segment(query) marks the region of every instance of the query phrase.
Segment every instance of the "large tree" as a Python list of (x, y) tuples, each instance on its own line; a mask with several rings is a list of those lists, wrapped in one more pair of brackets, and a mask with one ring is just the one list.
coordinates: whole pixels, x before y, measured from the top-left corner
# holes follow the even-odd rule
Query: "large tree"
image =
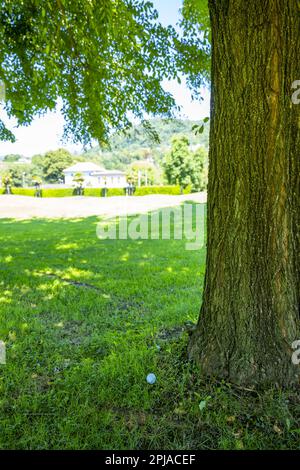
[(47, 182), (51, 183), (55, 183), (59, 182), (64, 179), (64, 175), (63, 170), (72, 165), (73, 159), (72, 154), (67, 150), (62, 148), (57, 150), (48, 152), (42, 157), (41, 161), (41, 165), (43, 173), (43, 176)]
[(166, 156), (164, 162), (164, 168), (166, 177), (169, 184), (179, 184), (182, 192), (190, 183), (191, 185), (194, 167), (192, 156), (189, 145), (189, 141), (187, 137), (183, 135), (175, 135), (172, 140), (172, 144), (170, 152)]
[[(293, 82), (300, 79), (300, 12), (298, 0), (209, 0), (210, 17), (207, 13), (207, 2), (203, 0), (185, 0), (183, 11), (184, 34), (179, 41), (172, 28), (163, 28), (157, 21), (157, 15), (149, 2), (132, 0), (28, 0), (24, 1), (2, 0), (0, 14), (0, 77), (6, 84), (6, 110), (21, 123), (29, 123), (35, 114), (53, 108), (58, 97), (62, 97), (64, 114), (67, 119), (66, 133), (72, 133), (76, 140), (89, 141), (91, 137), (106, 141), (112, 128), (121, 129), (128, 127), (131, 114), (141, 118), (145, 113), (167, 114), (174, 101), (161, 87), (162, 77), (176, 77), (173, 51), (177, 49), (177, 65), (188, 74), (188, 82), (199, 92), (200, 86), (209, 76), (210, 51), (212, 95), (209, 161), (207, 266), (203, 302), (198, 325), (189, 347), (190, 356), (200, 363), (204, 374), (244, 384), (270, 383), (284, 385), (299, 382), (299, 370), (291, 363), (292, 341), (300, 338), (299, 309), (299, 212), (299, 150), (300, 146), (299, 107), (291, 101)], [(0, 138), (14, 138), (0, 121)]]
[(300, 338), (299, 216), (300, 212), (300, 144), (299, 107), (292, 102), (292, 83), (300, 77), (300, 9), (298, 0), (209, 0), (212, 42), (210, 160), (208, 191), (208, 229), (207, 262), (203, 302), (197, 328), (189, 346), (190, 356), (198, 361), (204, 374), (243, 384), (272, 384), (287, 385), (299, 383), (299, 368), (292, 364), (292, 342)]

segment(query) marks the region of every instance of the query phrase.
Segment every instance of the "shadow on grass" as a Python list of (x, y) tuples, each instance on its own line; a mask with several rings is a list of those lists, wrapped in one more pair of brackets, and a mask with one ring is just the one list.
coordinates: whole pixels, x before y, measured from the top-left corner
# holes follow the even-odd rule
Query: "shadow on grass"
[[(225, 383), (205, 383), (197, 367), (189, 362), (186, 353), (190, 327), (196, 322), (200, 306), (205, 264), (205, 248), (198, 251), (185, 251), (185, 240), (99, 240), (96, 236), (97, 218), (62, 220), (0, 221), (1, 260), (0, 281), (0, 307), (1, 311), (0, 338), (6, 342), (7, 364), (0, 369), (1, 389), (0, 448), (7, 449), (121, 449), (297, 448), (299, 432), (299, 396), (272, 391), (258, 395), (248, 394)], [(157, 380), (153, 386), (146, 383), (146, 375), (155, 372)]]

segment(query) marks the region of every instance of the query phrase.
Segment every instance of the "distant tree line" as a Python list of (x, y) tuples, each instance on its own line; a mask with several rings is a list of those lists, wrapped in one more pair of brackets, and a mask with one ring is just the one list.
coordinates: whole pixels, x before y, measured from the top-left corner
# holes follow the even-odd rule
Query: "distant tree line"
[(78, 157), (73, 156), (70, 152), (64, 149), (57, 149), (59, 150), (50, 151), (42, 155), (34, 155), (31, 160), (31, 163), (18, 163), (21, 157), (16, 155), (9, 155), (4, 157), (1, 169), (0, 170), (2, 181), (9, 179), (11, 185), (15, 187), (30, 186), (34, 186), (38, 179), (46, 183), (56, 183), (63, 182), (64, 175), (63, 170), (74, 162), (78, 161)]
[[(195, 135), (194, 128), (199, 126), (195, 122), (175, 120), (165, 122), (161, 120), (154, 120), (151, 124), (154, 130), (160, 137), (159, 143), (152, 135), (152, 141), (143, 126), (137, 126), (127, 135), (112, 135), (110, 148), (101, 149), (97, 147), (74, 157), (68, 150), (62, 148), (42, 154), (33, 155), (30, 163), (21, 163), (22, 155), (12, 154), (6, 155), (2, 160), (0, 171), (3, 186), (5, 181), (14, 187), (35, 186), (37, 181), (50, 184), (64, 182), (64, 169), (79, 161), (92, 161), (97, 164), (108, 169), (119, 169), (125, 171), (128, 179), (134, 186), (146, 186), (166, 184), (178, 185), (184, 190), (187, 186), (191, 186), (193, 191), (205, 190), (207, 182), (207, 152), (206, 138), (208, 134), (208, 126), (205, 126), (201, 135)], [(74, 186), (81, 186), (85, 184), (80, 175), (80, 181), (74, 181)], [(183, 130), (187, 133), (175, 133), (176, 130)]]

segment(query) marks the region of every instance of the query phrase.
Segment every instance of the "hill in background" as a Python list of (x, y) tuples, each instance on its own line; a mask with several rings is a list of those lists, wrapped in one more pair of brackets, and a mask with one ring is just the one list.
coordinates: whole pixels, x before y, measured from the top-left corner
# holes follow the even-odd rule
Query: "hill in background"
[(141, 125), (134, 126), (127, 134), (115, 134), (111, 137), (109, 149), (103, 149), (98, 146), (94, 147), (80, 155), (80, 159), (88, 161), (93, 161), (103, 166), (108, 169), (120, 169), (125, 170), (128, 165), (137, 160), (143, 160), (146, 158), (152, 158), (159, 166), (163, 158), (170, 148), (172, 139), (174, 135), (181, 134), (187, 136), (190, 142), (191, 146), (201, 146), (208, 150), (209, 136), (209, 125), (205, 125), (203, 134), (196, 136), (192, 128), (195, 124), (201, 124), (201, 121), (181, 120), (177, 119), (169, 120), (155, 119), (150, 121), (152, 128), (158, 136), (160, 141), (158, 142), (151, 137), (151, 132)]

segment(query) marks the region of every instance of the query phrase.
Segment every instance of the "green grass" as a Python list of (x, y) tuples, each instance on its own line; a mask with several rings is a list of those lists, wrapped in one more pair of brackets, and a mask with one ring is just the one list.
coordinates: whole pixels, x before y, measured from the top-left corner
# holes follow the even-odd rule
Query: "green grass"
[[(0, 449), (238, 449), (299, 448), (300, 417), (300, 394), (272, 390), (258, 393), (238, 389), (226, 383), (209, 383), (203, 380), (197, 367), (189, 362), (186, 353), (189, 324), (197, 320), (201, 297), (205, 264), (205, 250), (185, 251), (185, 240), (133, 241), (101, 241), (96, 238), (96, 218), (51, 221), (41, 220), (22, 221), (2, 220), (0, 224), (1, 259), (0, 302), (0, 338), (7, 343), (7, 365), (0, 365)], [(146, 376), (150, 371), (156, 373), (157, 381), (153, 386), (146, 383)], [(200, 411), (199, 402), (207, 405)]]

